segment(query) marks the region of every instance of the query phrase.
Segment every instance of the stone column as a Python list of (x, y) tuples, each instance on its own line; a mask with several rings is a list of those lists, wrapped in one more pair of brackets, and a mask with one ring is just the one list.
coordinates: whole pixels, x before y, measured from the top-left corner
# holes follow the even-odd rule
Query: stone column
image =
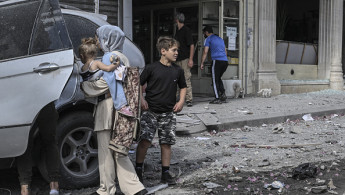
[(330, 79), (330, 89), (341, 90), (343, 89), (342, 59), (342, 43), (343, 21), (343, 0), (320, 0), (320, 12), (319, 35), (319, 48), (318, 79)]
[(279, 81), (277, 77), (276, 64), (276, 18), (277, 0), (261, 0), (256, 2), (256, 8), (258, 20), (257, 25), (257, 37), (256, 35), (258, 45), (257, 48), (257, 90), (265, 88), (272, 88), (272, 95), (277, 95), (281, 93), (281, 86)]
[(318, 79), (329, 79), (330, 77), (330, 73), (331, 53), (331, 44), (330, 46), (331, 40), (331, 30), (330, 13), (329, 9), (331, 1), (327, 0), (320, 0), (319, 17), (319, 30), (318, 51)]
[(327, 1), (331, 1), (331, 27), (332, 31), (331, 32), (332, 46), (331, 64), (330, 81), (330, 85), (331, 89), (339, 90), (343, 90), (344, 83), (343, 79), (342, 64), (342, 48), (343, 18), (343, 0), (329, 0)]

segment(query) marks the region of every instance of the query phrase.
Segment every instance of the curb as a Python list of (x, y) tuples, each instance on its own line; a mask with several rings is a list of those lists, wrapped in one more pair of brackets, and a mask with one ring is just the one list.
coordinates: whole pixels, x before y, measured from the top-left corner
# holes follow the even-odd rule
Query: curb
[[(345, 108), (339, 108), (339, 106), (333, 106), (327, 109), (322, 108), (312, 109), (310, 109), (302, 112), (290, 113), (276, 113), (264, 116), (264, 117), (259, 116), (247, 117), (238, 117), (222, 122), (220, 125), (216, 126), (220, 129), (239, 128), (240, 128), (244, 126), (260, 126), (263, 124), (269, 124), (286, 122), (287, 119), (292, 120), (296, 120), (298, 119), (303, 120), (302, 117), (306, 114), (310, 114), (314, 117), (319, 117), (333, 114), (344, 115), (345, 113)], [(244, 118), (248, 118), (247, 120), (243, 120)]]

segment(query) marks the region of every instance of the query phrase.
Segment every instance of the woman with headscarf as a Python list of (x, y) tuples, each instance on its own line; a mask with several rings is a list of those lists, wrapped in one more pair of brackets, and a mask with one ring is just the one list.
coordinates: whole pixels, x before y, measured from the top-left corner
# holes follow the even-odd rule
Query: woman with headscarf
[[(93, 194), (108, 195), (114, 195), (116, 191), (115, 178), (117, 176), (121, 190), (125, 195), (138, 195), (147, 193), (145, 188), (137, 176), (132, 163), (127, 155), (128, 151), (129, 150), (123, 149), (125, 151), (117, 151), (109, 149), (109, 143), (112, 136), (113, 124), (115, 123), (114, 108), (114, 99), (119, 98), (116, 93), (116, 87), (123, 87), (117, 84), (113, 72), (105, 72), (101, 79), (94, 81), (86, 81), (82, 83), (82, 88), (87, 96), (92, 97), (106, 96), (104, 100), (100, 99), (96, 107), (95, 116), (95, 125), (94, 130), (97, 134), (99, 167), (100, 177), (100, 188)], [(112, 55), (116, 54), (125, 65), (129, 67), (128, 59), (122, 53), (125, 36), (122, 30), (115, 26), (109, 25), (105, 25), (98, 28), (96, 32), (96, 38), (98, 41), (98, 46), (103, 50), (104, 54), (102, 62), (107, 65), (111, 64), (110, 60)]]

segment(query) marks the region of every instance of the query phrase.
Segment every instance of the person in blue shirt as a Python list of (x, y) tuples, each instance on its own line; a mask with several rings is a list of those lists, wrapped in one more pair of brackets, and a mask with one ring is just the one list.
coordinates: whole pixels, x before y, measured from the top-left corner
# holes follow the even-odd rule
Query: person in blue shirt
[(213, 33), (213, 29), (209, 26), (205, 26), (203, 30), (204, 36), (206, 38), (204, 44), (204, 49), (201, 62), (201, 66), (200, 67), (202, 71), (204, 68), (204, 63), (206, 59), (209, 50), (211, 51), (212, 67), (212, 82), (213, 90), (215, 95), (215, 99), (209, 102), (212, 104), (221, 104), (226, 101), (226, 96), (224, 87), (221, 78), (228, 66), (227, 54), (226, 49), (224, 42), (224, 40), (220, 37), (214, 34)]

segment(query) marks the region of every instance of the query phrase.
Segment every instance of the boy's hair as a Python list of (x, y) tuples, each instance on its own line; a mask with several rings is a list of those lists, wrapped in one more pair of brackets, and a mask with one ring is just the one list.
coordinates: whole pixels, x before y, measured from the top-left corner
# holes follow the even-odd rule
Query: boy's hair
[(183, 13), (177, 12), (175, 15), (175, 19), (177, 19), (180, 23), (184, 23), (185, 19), (185, 17)]
[(96, 57), (98, 53), (97, 46), (96, 47), (96, 42), (95, 38), (90, 37), (88, 38), (83, 38), (81, 41), (81, 45), (79, 47), (79, 53), (80, 57), (82, 55), (85, 57)]
[(171, 47), (175, 46), (179, 47), (179, 42), (176, 40), (170, 37), (166, 36), (162, 36), (158, 38), (156, 46), (159, 53), (161, 54), (161, 49), (169, 50)]

